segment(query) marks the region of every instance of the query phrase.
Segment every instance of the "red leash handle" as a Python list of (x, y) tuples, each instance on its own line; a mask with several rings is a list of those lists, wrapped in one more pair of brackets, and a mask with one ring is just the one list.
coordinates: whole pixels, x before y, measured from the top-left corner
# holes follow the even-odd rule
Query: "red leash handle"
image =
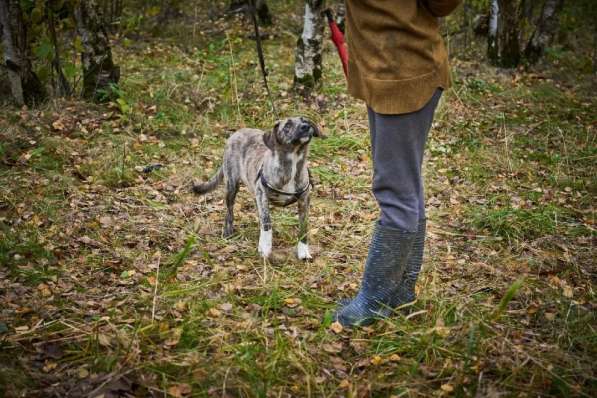
[(324, 11), (327, 18), (329, 26), (331, 33), (331, 39), (335, 45), (342, 63), (343, 68), (345, 76), (348, 77), (348, 71), (347, 67), (348, 59), (348, 54), (344, 38), (344, 35), (337, 25), (333, 18), (332, 13), (329, 8)]

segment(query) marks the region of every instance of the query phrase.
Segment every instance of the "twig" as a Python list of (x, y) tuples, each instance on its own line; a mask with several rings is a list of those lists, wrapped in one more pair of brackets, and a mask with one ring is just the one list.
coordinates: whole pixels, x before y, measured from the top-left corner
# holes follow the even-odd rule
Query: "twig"
[(158, 250), (157, 265), (154, 290), (153, 296), (152, 309), (151, 322), (153, 323), (155, 317), (155, 313), (157, 300), (157, 294), (159, 282), (159, 276), (160, 264), (161, 254)]
[(483, 235), (477, 235), (458, 233), (451, 232), (438, 229), (434, 229), (430, 231), (430, 233), (435, 234), (443, 235), (452, 236), (464, 237), (472, 239), (485, 239), (496, 240), (500, 241), (504, 239), (502, 237), (498, 237)]

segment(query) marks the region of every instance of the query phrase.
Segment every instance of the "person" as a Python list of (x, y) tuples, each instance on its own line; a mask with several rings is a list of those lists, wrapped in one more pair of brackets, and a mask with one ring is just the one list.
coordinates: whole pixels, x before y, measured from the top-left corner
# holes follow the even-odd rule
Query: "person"
[(440, 35), (438, 18), (450, 14), (462, 0), (346, 0), (346, 22), (349, 59), (348, 64), (348, 90), (351, 95), (366, 102), (368, 111), (373, 167), (372, 190), (380, 209), (380, 216), (375, 226), (359, 292), (352, 300), (341, 301), (334, 318), (345, 327), (370, 324), (377, 318), (389, 316), (396, 307), (415, 300), (415, 284), (422, 266), (426, 226), (424, 192), (421, 169), (426, 141), (442, 91), (450, 86), (447, 51)]

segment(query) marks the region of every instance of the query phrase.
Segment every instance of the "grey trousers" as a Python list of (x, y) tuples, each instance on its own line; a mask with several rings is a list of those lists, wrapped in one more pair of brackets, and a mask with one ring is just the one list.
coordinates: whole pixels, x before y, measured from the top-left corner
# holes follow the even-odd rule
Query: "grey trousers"
[(419, 219), (425, 218), (425, 208), (424, 189), (422, 175), (422, 162), (427, 138), (432, 122), (435, 110), (442, 94), (442, 90), (438, 88), (428, 103), (420, 110), (412, 113), (396, 115), (386, 115), (377, 113), (368, 107), (368, 112), (374, 172), (372, 187), (373, 193), (379, 205), (381, 213), (379, 222), (383, 225), (400, 229), (414, 233), (417, 229)]

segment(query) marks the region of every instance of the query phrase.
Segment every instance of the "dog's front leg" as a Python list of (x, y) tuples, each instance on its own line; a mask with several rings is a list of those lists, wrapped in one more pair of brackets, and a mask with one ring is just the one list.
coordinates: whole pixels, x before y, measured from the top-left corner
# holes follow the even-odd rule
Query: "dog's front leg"
[(309, 192), (306, 192), (298, 201), (299, 229), (299, 241), (297, 247), (297, 257), (301, 260), (308, 260), (312, 258), (309, 250), (308, 239), (308, 229), (309, 227), (308, 220), (310, 203)]
[(261, 183), (258, 183), (255, 190), (256, 196), (256, 202), (259, 216), (260, 228), (260, 233), (258, 249), (261, 256), (266, 259), (270, 257), (272, 250), (272, 225), (269, 210), (269, 203), (265, 192)]

